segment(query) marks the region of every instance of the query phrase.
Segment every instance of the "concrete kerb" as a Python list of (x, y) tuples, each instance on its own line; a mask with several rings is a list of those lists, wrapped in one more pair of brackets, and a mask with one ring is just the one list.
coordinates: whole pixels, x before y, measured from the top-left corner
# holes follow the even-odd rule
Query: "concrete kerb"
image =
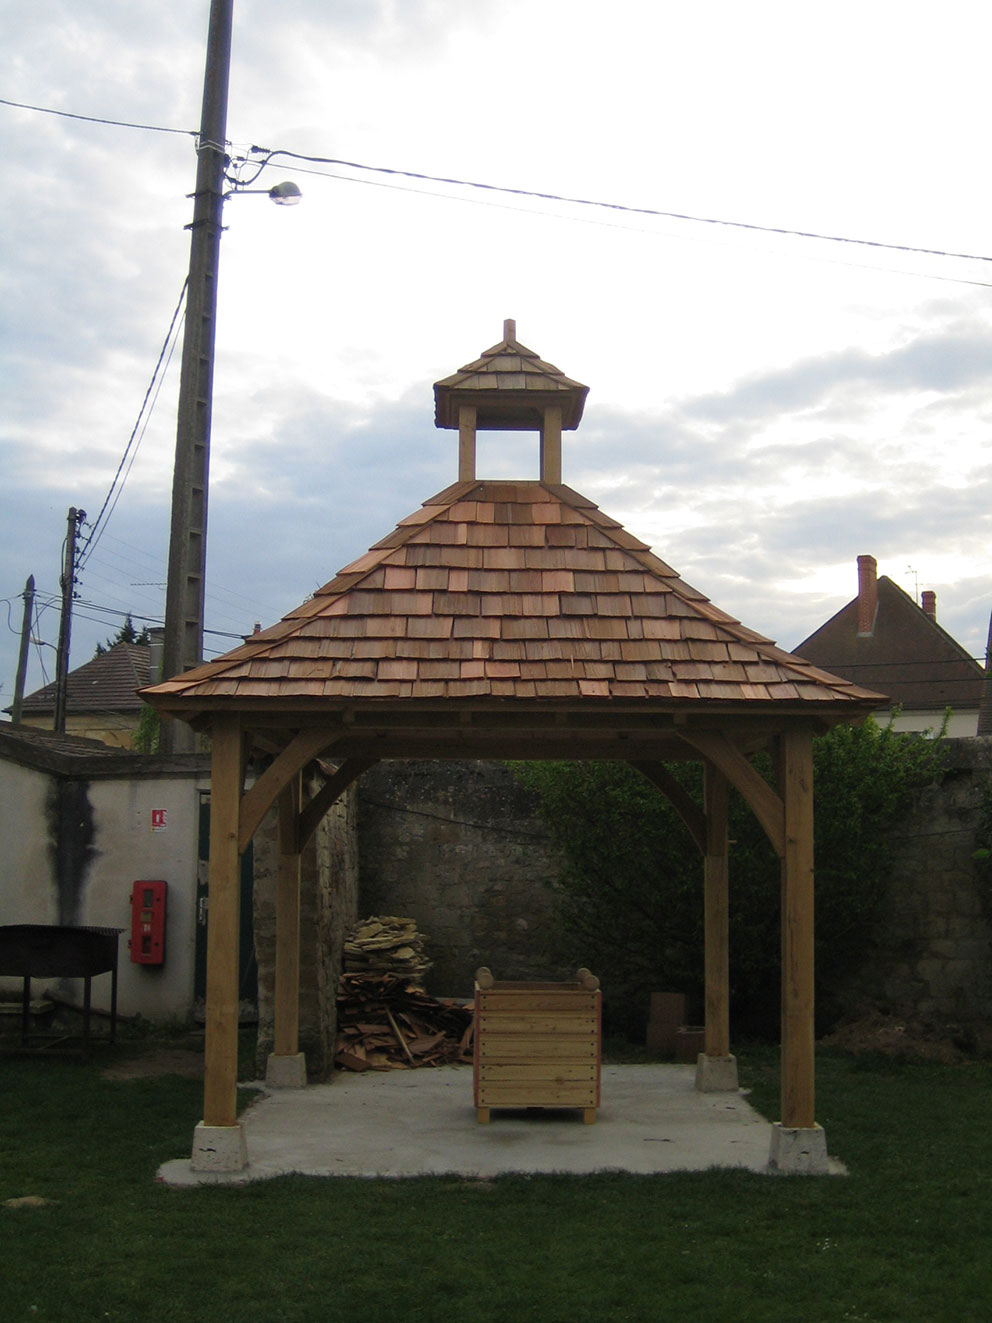
[[(490, 1126), (478, 1126), (473, 1105), (471, 1069), (460, 1067), (338, 1075), (328, 1084), (276, 1090), (264, 1089), (243, 1116), (247, 1166), (226, 1171), (186, 1159), (165, 1163), (158, 1177), (171, 1185), (242, 1183), (291, 1173), (394, 1178), (442, 1174), (484, 1179), (505, 1174), (587, 1174), (614, 1171), (648, 1174), (730, 1167), (768, 1174), (790, 1169), (781, 1150), (777, 1168), (769, 1164), (774, 1128), (751, 1108), (744, 1091), (705, 1093), (696, 1091), (694, 1065), (604, 1066), (601, 1105), (594, 1125), (583, 1125), (581, 1111), (494, 1110)], [(219, 1159), (216, 1135), (200, 1136), (212, 1145), (211, 1157)], [(814, 1174), (811, 1165), (790, 1168)], [(843, 1171), (834, 1160), (826, 1171)]]

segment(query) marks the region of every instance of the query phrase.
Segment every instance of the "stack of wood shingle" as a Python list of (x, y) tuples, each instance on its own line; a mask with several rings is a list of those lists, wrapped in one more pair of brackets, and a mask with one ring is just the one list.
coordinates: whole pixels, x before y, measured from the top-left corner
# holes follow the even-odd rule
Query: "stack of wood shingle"
[(419, 983), (432, 965), (424, 951), (423, 937), (419, 934), (414, 919), (391, 916), (373, 916), (358, 924), (346, 940), (344, 946), (344, 969), (346, 973), (389, 972), (405, 977), (410, 982)]
[(471, 1060), (473, 1019), (471, 1007), (436, 999), (399, 974), (385, 973), (343, 973), (338, 984), (338, 1028), (335, 1063), (340, 1068), (356, 1071), (408, 1068)]
[(354, 1070), (405, 1068), (471, 1059), (472, 1010), (454, 1002), (437, 1000), (425, 992), (420, 984), (430, 965), (414, 920), (392, 916), (373, 916), (358, 924), (344, 945), (344, 971), (338, 985), (338, 1030), (335, 1061), (340, 1068)]

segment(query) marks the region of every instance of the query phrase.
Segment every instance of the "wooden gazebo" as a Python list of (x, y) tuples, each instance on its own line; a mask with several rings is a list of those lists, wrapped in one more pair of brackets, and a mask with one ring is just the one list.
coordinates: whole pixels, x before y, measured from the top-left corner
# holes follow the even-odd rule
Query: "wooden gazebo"
[[(705, 1047), (696, 1072), (700, 1089), (737, 1089), (737, 1073), (729, 1042), (728, 790), (733, 785), (753, 809), (782, 862), (782, 1098), (769, 1161), (791, 1170), (824, 1170), (827, 1146), (814, 1115), (812, 738), (837, 722), (860, 720), (883, 700), (784, 651), (715, 607), (596, 505), (561, 483), (561, 434), (580, 422), (587, 389), (519, 343), (509, 320), (501, 342), (435, 387), (437, 426), (459, 432), (458, 479), (283, 619), (219, 659), (142, 691), (156, 708), (211, 734), (212, 762), (204, 1114), (194, 1138), (193, 1166), (205, 1170), (238, 1170), (248, 1159), (236, 1110), (239, 859), (270, 806), (278, 804), (280, 858), (276, 916), (275, 1041), (267, 1077), (275, 1084), (305, 1085), (305, 1067), (298, 1046), (300, 852), (329, 806), (366, 769), (381, 759), (620, 759), (630, 762), (673, 801), (703, 855), (705, 907)], [(536, 431), (541, 441), (537, 481), (489, 481), (476, 478), (476, 432), (481, 429)], [(686, 758), (704, 763), (704, 801), (701, 807), (683, 792), (664, 764)], [(337, 762), (337, 772), (309, 802), (302, 797), (303, 769), (318, 756)], [(774, 787), (755, 770), (751, 758), (770, 750), (777, 775)], [(268, 762), (247, 790), (245, 769), (251, 756)]]

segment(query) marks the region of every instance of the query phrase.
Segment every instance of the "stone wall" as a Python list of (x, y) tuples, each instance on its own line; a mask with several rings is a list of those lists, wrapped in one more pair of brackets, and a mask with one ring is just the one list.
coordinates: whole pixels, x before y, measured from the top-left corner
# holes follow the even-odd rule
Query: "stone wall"
[(567, 973), (549, 955), (553, 898), (551, 886), (560, 866), (547, 829), (536, 815), (532, 798), (517, 785), (509, 769), (497, 762), (381, 762), (359, 781), (360, 907), (362, 914), (391, 914), (413, 917), (427, 940), (428, 954), (435, 964), (426, 982), (435, 995), (471, 996), (475, 969), (487, 964), (500, 979), (557, 978)]
[[(427, 938), (435, 966), (429, 985), (438, 994), (469, 996), (475, 967), (486, 963), (502, 978), (555, 978), (571, 971), (551, 959), (552, 888), (560, 864), (546, 828), (536, 816), (533, 799), (516, 785), (509, 770), (498, 763), (380, 763), (359, 782), (360, 911), (412, 915)], [(992, 774), (992, 738), (948, 740), (948, 772), (943, 784), (918, 791), (910, 811), (894, 832), (895, 856), (890, 893), (874, 951), (857, 976), (832, 993), (836, 1006), (851, 1013), (866, 1005), (902, 1015), (973, 1025), (992, 1019), (992, 933), (983, 908), (974, 862), (982, 778)]]
[(984, 908), (974, 861), (983, 779), (992, 775), (992, 738), (949, 739), (947, 773), (942, 783), (917, 791), (910, 810), (894, 833), (895, 854), (888, 902), (873, 953), (859, 973), (842, 989), (842, 1001), (851, 1013), (863, 1003), (902, 1016), (973, 1026), (992, 1019), (992, 931)]

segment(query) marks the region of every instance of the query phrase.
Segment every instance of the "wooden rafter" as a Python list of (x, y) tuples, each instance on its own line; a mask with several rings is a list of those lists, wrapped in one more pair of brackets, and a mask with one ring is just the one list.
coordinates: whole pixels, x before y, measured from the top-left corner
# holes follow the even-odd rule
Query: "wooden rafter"
[(241, 798), (238, 849), (242, 852), (246, 849), (263, 818), (281, 791), (304, 766), (319, 754), (329, 749), (338, 737), (338, 732), (322, 728), (301, 730)]
[(701, 853), (705, 855), (707, 839), (706, 818), (699, 806), (661, 762), (649, 761), (634, 761), (630, 764), (667, 797), (682, 819)]
[(347, 788), (351, 784), (367, 770), (376, 764), (376, 759), (351, 758), (346, 760), (302, 810), (298, 820), (298, 837), (300, 850), (306, 844), (329, 809)]
[(754, 812), (777, 854), (782, 858), (785, 853), (785, 819), (783, 800), (724, 734), (717, 732), (692, 732), (685, 730), (680, 732), (681, 738), (712, 762), (741, 794)]

